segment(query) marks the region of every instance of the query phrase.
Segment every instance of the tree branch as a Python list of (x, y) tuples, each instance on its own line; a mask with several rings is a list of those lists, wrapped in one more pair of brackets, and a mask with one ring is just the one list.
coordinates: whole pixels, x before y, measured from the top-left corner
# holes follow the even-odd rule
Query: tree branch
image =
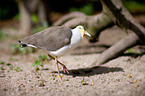
[(114, 25), (113, 22), (113, 18), (114, 18), (111, 12), (109, 12), (108, 8), (103, 5), (103, 9), (101, 13), (93, 16), (87, 16), (83, 13), (79, 12), (74, 12), (67, 15), (66, 15), (58, 20), (58, 21), (53, 24), (53, 25), (57, 26), (55, 25), (63, 25), (69, 27), (74, 27), (78, 25), (82, 25), (86, 27), (84, 28), (87, 28), (87, 31), (91, 34), (91, 38), (89, 38), (91, 42), (95, 42), (98, 41), (98, 38), (102, 30), (103, 30), (109, 27)]
[[(62, 25), (67, 22), (71, 22), (68, 20), (71, 20), (75, 18), (83, 17), (87, 16), (83, 13), (79, 12), (72, 12), (74, 13), (70, 13), (64, 16), (57, 21), (53, 24), (54, 26), (58, 25)], [(75, 25), (75, 24), (74, 23), (74, 25)]]
[(71, 15), (74, 13), (67, 15), (60, 20), (59, 23), (55, 23), (55, 25), (59, 24), (62, 25), (62, 24), (69, 27), (73, 27), (77, 25), (81, 24), (86, 27), (88, 32), (91, 34), (92, 38), (90, 39), (92, 42), (97, 41), (97, 39), (102, 31), (103, 30), (113, 25), (114, 20), (117, 20), (119, 25), (127, 30), (128, 29), (133, 31), (135, 33), (130, 34), (125, 38), (121, 40), (117, 43), (102, 53), (95, 63), (95, 65), (99, 65), (104, 63), (108, 61), (113, 58), (117, 57), (118, 56), (122, 53), (127, 49), (131, 47), (136, 45), (136, 42), (140, 41), (144, 42), (145, 40), (145, 30), (143, 26), (142, 26), (138, 23), (135, 20), (125, 7), (123, 5), (121, 1), (122, 0), (101, 0), (101, 1), (103, 8), (102, 12), (99, 14), (93, 16), (89, 16), (83, 15), (82, 16), (76, 15)]
[(97, 60), (96, 62), (95, 60), (95, 65), (103, 65), (101, 64), (105, 63), (111, 59), (112, 59), (118, 56), (124, 52), (125, 50), (134, 46), (138, 43), (136, 42), (139, 42), (139, 39), (137, 35), (133, 33), (130, 34), (125, 38), (121, 40), (112, 46), (101, 54)]
[(121, 1), (122, 0), (102, 0), (102, 4), (103, 2), (111, 11), (116, 18), (120, 25), (124, 27), (125, 28), (132, 30), (135, 34), (133, 34), (133, 33), (129, 35), (125, 38), (121, 40), (102, 53), (96, 62), (96, 65), (100, 65), (118, 56), (122, 53), (127, 49), (136, 45), (136, 42), (140, 41), (144, 42), (145, 40), (145, 30), (143, 26), (142, 26), (138, 23), (137, 23), (130, 13), (129, 13), (123, 5)]
[(140, 24), (135, 21), (135, 20), (131, 15), (126, 9), (123, 5), (121, 1), (122, 0), (102, 0), (103, 3), (107, 6), (109, 10), (111, 10), (112, 13), (115, 17), (119, 23), (119, 24), (123, 25), (123, 27), (127, 28), (125, 29), (129, 29), (131, 30), (139, 37), (143, 44), (144, 41), (145, 43), (145, 31), (144, 27), (140, 25)]

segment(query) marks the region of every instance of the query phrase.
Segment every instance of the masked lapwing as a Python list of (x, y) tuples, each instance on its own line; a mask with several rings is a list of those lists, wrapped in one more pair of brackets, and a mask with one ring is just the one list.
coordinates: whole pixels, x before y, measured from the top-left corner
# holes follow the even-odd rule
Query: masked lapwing
[(64, 64), (60, 62), (57, 58), (67, 53), (71, 50), (77, 47), (77, 46), (81, 41), (82, 40), (84, 39), (85, 35), (91, 36), (90, 35), (87, 31), (85, 31), (83, 26), (80, 25), (78, 26), (77, 27), (73, 29), (67, 28), (69, 27), (59, 26), (51, 27), (43, 30), (39, 32), (24, 38), (20, 40), (18, 40), (22, 47), (26, 47), (29, 46), (37, 48), (44, 49), (48, 51), (48, 56), (54, 60), (55, 60), (56, 66), (57, 64), (58, 75), (62, 81), (62, 77), (60, 75), (58, 63), (59, 64), (63, 67), (64, 74), (65, 72), (69, 73), (68, 70)]

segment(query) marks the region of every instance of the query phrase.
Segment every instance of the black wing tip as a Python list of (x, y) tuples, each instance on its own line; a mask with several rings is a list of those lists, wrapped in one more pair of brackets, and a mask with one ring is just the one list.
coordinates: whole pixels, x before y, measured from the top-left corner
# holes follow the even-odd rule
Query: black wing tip
[(19, 43), (21, 43), (21, 40), (18, 40)]
[(23, 44), (20, 46), (24, 47), (27, 47), (27, 44)]
[(21, 44), (21, 47), (27, 47), (27, 44), (22, 44), (22, 41), (20, 40), (17, 41)]

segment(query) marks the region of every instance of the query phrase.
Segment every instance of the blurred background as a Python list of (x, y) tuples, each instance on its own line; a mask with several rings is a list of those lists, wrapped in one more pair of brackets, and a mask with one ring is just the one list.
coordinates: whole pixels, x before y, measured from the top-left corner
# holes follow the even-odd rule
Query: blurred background
[[(6, 49), (9, 47), (5, 47), (9, 41), (11, 43), (9, 44), (12, 48), (14, 52), (11, 53), (15, 53), (16, 49), (17, 49), (15, 44), (12, 44), (13, 41), (17, 41), (19, 38), (41, 31), (41, 30), (49, 27), (56, 21), (61, 17), (67, 14), (72, 12), (79, 11), (84, 13), (87, 15), (94, 15), (102, 11), (101, 7), (102, 8), (100, 1), (100, 0), (54, 0), (1, 0), (0, 5), (0, 46), (3, 46), (0, 49)], [(128, 9), (138, 22), (140, 22), (144, 27), (145, 25), (145, 1), (143, 0), (123, 0), (123, 2), (127, 9)]]
[[(114, 26), (103, 31), (99, 37), (99, 41), (96, 43), (89, 43), (87, 39), (83, 40), (83, 41), (71, 54), (58, 59), (66, 64), (66, 65), (72, 73), (67, 75), (62, 75), (65, 82), (61, 84), (58, 80), (55, 66), (54, 61), (49, 58), (46, 51), (32, 48), (31, 47), (25, 48), (21, 48), (18, 42), (18, 40), (28, 35), (33, 34), (51, 26), (58, 20), (62, 17), (69, 13), (78, 11), (84, 13), (89, 16), (92, 16), (101, 13), (102, 9), (101, 5), (100, 0), (0, 0), (0, 96), (59, 96), (57, 95), (63, 96), (70, 93), (73, 95), (77, 93), (78, 96), (80, 96), (83, 92), (82, 96), (86, 96), (94, 94), (90, 96), (101, 96), (113, 94), (120, 96), (145, 96), (143, 95), (145, 88), (145, 66), (144, 68), (145, 60), (145, 46), (136, 46), (125, 51), (123, 55), (107, 64), (104, 66), (100, 66), (92, 67), (92, 63), (97, 59), (100, 54), (114, 44), (128, 35), (125, 31), (118, 27)], [(145, 26), (145, 0), (123, 0), (123, 3), (130, 12), (139, 23)], [(63, 93), (63, 95), (60, 94)]]

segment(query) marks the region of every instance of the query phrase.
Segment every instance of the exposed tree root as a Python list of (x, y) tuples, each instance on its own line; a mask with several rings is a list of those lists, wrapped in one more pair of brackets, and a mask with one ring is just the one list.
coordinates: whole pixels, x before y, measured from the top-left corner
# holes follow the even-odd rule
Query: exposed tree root
[(134, 32), (134, 33), (129, 34), (128, 36), (118, 42), (102, 53), (98, 59), (96, 60), (95, 65), (99, 65), (103, 64), (108, 61), (118, 56), (126, 50), (131, 47), (135, 46), (137, 42), (141, 41), (143, 44), (145, 41), (145, 30), (143, 26), (142, 26), (137, 22), (136, 21), (124, 6), (121, 1), (122, 0), (101, 0), (102, 6), (103, 4), (103, 9), (101, 13), (93, 16), (87, 16), (84, 14), (79, 12), (73, 13), (71, 13), (65, 16), (55, 23), (54, 25), (62, 25), (70, 27), (75, 27), (75, 26), (80, 24), (86, 27), (88, 31), (92, 36), (90, 39), (91, 42), (93, 42), (97, 41), (99, 36), (102, 31), (103, 30), (111, 26), (113, 26), (113, 23), (117, 21), (117, 24), (123, 29), (128, 30), (128, 29)]

